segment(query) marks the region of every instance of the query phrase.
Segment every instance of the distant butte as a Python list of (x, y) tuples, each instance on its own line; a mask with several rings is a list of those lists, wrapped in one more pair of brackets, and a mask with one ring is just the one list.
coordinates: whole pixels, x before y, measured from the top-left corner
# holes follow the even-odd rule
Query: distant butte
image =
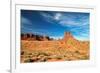
[(21, 36), (21, 40), (28, 40), (32, 41), (30, 40), (34, 41), (38, 40), (36, 41), (42, 41), (53, 40), (53, 39), (48, 36), (37, 35), (30, 33), (23, 34), (22, 32)]
[[(35, 40), (40, 41), (45, 41), (54, 40), (54, 39), (49, 37), (49, 36), (36, 35), (35, 34), (29, 33), (23, 34), (22, 32), (21, 36), (21, 40), (28, 40), (37, 41)], [(74, 40), (73, 34), (72, 36), (71, 32), (64, 32), (64, 38), (63, 36), (62, 40), (66, 40), (65, 41), (70, 38), (73, 38)]]

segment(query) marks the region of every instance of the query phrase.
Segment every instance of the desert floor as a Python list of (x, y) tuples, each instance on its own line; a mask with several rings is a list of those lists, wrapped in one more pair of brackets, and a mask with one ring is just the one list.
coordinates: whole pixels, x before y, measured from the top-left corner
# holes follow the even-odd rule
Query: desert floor
[(46, 62), (61, 61), (68, 61), (83, 60), (89, 60), (89, 42), (87, 41), (81, 41), (69, 39), (70, 40), (64, 41), (61, 40), (57, 41), (59, 40), (53, 41), (35, 41), (21, 40), (21, 63), (25, 63), (40, 62)]

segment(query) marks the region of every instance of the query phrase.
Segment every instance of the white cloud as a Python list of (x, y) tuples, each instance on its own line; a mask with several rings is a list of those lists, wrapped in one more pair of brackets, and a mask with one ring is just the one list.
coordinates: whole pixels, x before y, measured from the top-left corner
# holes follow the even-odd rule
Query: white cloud
[(24, 17), (22, 17), (21, 20), (22, 25), (27, 24), (31, 25), (32, 23), (30, 20)]
[(60, 13), (53, 13), (53, 15), (49, 14), (50, 13), (41, 12), (41, 14), (45, 19), (46, 21), (50, 23), (54, 23), (55, 21), (59, 23), (61, 25), (65, 27), (68, 26), (82, 26), (90, 24), (89, 23), (89, 17), (87, 16), (85, 16), (81, 14), (78, 14), (74, 15), (76, 14), (72, 15), (74, 14), (69, 14), (65, 13), (65, 14), (58, 12)]
[(40, 12), (41, 16), (42, 15), (44, 20), (50, 23), (54, 23), (54, 17), (48, 13), (44, 12)]
[(62, 26), (71, 26), (69, 25), (73, 26), (71, 25), (79, 26), (80, 24), (80, 22), (74, 21), (68, 20), (70, 21), (64, 20), (63, 20), (59, 22)]
[(80, 16), (71, 16), (67, 15), (69, 16), (65, 15), (67, 16), (62, 16), (60, 22), (59, 20), (59, 24), (61, 24), (63, 26), (82, 26), (90, 24), (89, 23), (89, 18), (87, 18), (83, 16), (84, 17)]
[(49, 14), (44, 12), (40, 12), (41, 15), (46, 18), (51, 18), (53, 17)]
[(60, 13), (56, 13), (54, 16), (55, 21), (56, 20), (60, 20), (60, 17), (63, 15)]

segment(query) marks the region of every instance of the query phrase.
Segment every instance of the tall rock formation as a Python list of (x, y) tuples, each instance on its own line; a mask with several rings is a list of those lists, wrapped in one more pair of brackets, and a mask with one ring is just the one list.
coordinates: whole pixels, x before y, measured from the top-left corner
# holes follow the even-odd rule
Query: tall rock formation
[(64, 35), (63, 40), (67, 41), (70, 37), (71, 38), (74, 39), (73, 34), (72, 36), (71, 32), (64, 32)]

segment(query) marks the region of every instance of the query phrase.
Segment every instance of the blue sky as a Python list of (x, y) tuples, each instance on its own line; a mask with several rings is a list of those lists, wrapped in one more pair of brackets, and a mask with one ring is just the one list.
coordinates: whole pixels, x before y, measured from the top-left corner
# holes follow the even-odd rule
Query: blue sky
[(47, 36), (49, 36), (56, 39), (63, 38), (64, 34), (64, 32), (71, 32), (74, 37), (79, 40), (89, 40), (89, 24), (90, 26), (89, 21), (89, 13), (71, 12), (64, 12), (56, 11), (58, 12), (54, 11), (43, 11), (27, 10), (21, 10), (21, 33), (31, 33)]

